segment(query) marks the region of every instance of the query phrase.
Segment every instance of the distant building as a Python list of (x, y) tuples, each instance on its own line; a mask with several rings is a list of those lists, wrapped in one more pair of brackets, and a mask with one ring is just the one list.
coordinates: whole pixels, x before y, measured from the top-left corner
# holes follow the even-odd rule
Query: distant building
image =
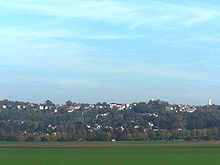
[(2, 105), (2, 108), (5, 109), (8, 107), (6, 105)]
[(208, 105), (210, 105), (211, 107), (212, 103), (212, 99), (208, 99)]

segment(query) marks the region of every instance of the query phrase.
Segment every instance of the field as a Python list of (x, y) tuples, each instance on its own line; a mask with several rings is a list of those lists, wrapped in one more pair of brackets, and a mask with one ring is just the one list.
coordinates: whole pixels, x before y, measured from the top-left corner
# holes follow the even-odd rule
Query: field
[(114, 143), (94, 142), (88, 143), (46, 143), (44, 144), (40, 143), (33, 144), (35, 143), (0, 143), (0, 164), (3, 165), (137, 165), (196, 165), (194, 164), (205, 165), (220, 164), (220, 142), (195, 142), (167, 143), (133, 142), (118, 142)]

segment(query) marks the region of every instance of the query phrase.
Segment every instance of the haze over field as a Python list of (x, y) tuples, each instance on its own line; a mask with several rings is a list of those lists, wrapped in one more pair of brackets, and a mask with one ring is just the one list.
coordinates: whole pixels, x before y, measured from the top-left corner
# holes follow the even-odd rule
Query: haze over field
[(220, 104), (220, 91), (220, 51), (219, 47), (220, 41), (220, 2), (216, 0), (184, 0), (180, 2), (176, 0), (135, 0), (82, 0), (1, 0), (0, 6), (0, 99), (23, 100), (39, 102), (49, 99), (55, 102), (64, 102), (70, 99), (77, 102), (96, 102), (100, 101), (115, 102), (122, 102), (145, 101), (151, 98), (157, 98), (171, 102), (193, 104), (206, 104), (209, 97), (213, 98), (215, 104)]

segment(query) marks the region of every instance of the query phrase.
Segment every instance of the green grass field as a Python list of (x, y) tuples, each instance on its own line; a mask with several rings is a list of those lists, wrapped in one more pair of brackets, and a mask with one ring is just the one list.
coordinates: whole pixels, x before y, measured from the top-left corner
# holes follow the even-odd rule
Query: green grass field
[(0, 152), (0, 165), (197, 165), (195, 164), (204, 165), (220, 164), (220, 144), (216, 144), (190, 143), (175, 144), (169, 143), (157, 143), (152, 144), (142, 142), (144, 143), (116, 143), (116, 145), (111, 145), (111, 143), (106, 145), (103, 143), (91, 143), (80, 145), (77, 144), (65, 149), (65, 144), (67, 148), (71, 143), (63, 144), (59, 146), (51, 144), (38, 148), (36, 143), (33, 149), (33, 146), (23, 145), (15, 146), (19, 148), (13, 148), (13, 145), (9, 147), (5, 144), (1, 145)]

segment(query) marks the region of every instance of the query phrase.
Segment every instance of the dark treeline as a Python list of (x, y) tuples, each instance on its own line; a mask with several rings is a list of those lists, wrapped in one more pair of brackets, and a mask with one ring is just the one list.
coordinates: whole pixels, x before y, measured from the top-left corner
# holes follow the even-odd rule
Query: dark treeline
[[(55, 112), (54, 109), (48, 110), (36, 110), (35, 105), (31, 107), (25, 107), (25, 109), (18, 109), (16, 105), (21, 105), (21, 102), (7, 102), (7, 104), (11, 104), (11, 106), (0, 108), (0, 140), (3, 141), (80, 141), (109, 141), (114, 140), (118, 141), (135, 140), (220, 140), (220, 106), (197, 106), (196, 111), (192, 113), (179, 111), (177, 108), (175, 111), (168, 111), (167, 107), (171, 106), (167, 102), (157, 101), (151, 101), (148, 103), (136, 103), (131, 105), (129, 109), (119, 110), (110, 108), (107, 103), (99, 103), (89, 109), (82, 105), (78, 110), (68, 112), (69, 106), (73, 103), (69, 102), (64, 106), (59, 106)], [(52, 106), (53, 106), (53, 102), (46, 102)]]

